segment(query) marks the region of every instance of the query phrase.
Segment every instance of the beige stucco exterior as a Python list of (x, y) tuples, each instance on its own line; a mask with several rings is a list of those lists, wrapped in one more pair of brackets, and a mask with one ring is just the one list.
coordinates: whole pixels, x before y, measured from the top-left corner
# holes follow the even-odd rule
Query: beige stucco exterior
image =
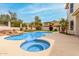
[[(68, 33), (78, 35), (79, 37), (79, 3), (74, 3), (73, 6), (73, 11), (74, 12), (70, 13), (70, 3), (67, 3), (65, 9), (66, 7), (67, 13), (67, 18), (69, 23), (68, 32)], [(70, 21), (72, 20), (74, 24), (73, 26), (73, 30), (70, 29)]]

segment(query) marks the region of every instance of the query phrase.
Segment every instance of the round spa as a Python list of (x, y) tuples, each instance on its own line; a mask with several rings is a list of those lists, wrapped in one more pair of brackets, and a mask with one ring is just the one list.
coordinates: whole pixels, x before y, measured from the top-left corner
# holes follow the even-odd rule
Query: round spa
[(48, 55), (48, 50), (50, 47), (50, 43), (49, 42), (45, 40), (38, 39), (36, 40), (31, 41), (27, 41), (23, 43), (22, 43), (20, 47), (24, 50), (30, 55), (43, 55), (41, 54), (46, 55), (46, 52)]

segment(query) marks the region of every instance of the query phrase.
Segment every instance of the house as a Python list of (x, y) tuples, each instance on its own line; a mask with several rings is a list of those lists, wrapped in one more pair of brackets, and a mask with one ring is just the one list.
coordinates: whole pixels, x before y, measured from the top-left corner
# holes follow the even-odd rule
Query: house
[(66, 3), (65, 9), (67, 10), (67, 19), (69, 24), (67, 25), (69, 25), (68, 28), (68, 33), (73, 34), (79, 36), (79, 3)]

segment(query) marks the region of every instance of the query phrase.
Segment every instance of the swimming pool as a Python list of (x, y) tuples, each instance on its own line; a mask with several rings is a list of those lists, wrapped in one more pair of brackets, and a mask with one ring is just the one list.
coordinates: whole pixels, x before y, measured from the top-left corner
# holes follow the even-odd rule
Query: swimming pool
[(23, 42), (20, 46), (20, 48), (26, 51), (31, 52), (38, 52), (43, 51), (49, 48), (50, 46), (50, 42), (47, 41), (42, 39), (37, 39), (39, 38), (46, 35), (46, 34), (50, 34), (50, 32), (29, 32), (25, 33), (17, 35), (10, 36), (5, 38), (5, 39), (10, 40), (17, 40), (15, 41), (19, 40), (23, 40), (24, 38), (25, 42)]
[(39, 39), (39, 40), (27, 41), (21, 44), (21, 46), (20, 46), (23, 50), (31, 52), (37, 52), (45, 50), (49, 48), (50, 47), (50, 43), (44, 40)]
[(46, 35), (47, 34), (49, 34), (49, 32), (29, 32), (25, 33), (17, 35), (10, 36), (5, 38), (5, 39), (10, 40), (23, 40), (24, 39), (28, 41), (35, 40), (35, 39)]

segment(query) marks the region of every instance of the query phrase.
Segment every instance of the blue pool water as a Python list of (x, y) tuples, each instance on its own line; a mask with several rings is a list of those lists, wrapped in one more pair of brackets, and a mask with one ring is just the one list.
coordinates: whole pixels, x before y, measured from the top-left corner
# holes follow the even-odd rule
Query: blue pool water
[(25, 33), (18, 35), (10, 36), (5, 38), (5, 39), (10, 40), (21, 40), (25, 39), (29, 41), (34, 40), (37, 38), (44, 36), (50, 32), (27, 32), (29, 33)]
[(21, 40), (25, 39), (26, 41), (25, 42), (21, 44), (20, 48), (21, 48), (26, 51), (35, 52), (42, 51), (48, 48), (49, 48), (50, 44), (50, 43), (44, 40), (39, 39), (37, 38), (47, 35), (45, 34), (49, 34), (49, 32), (27, 32), (29, 33), (25, 33), (18, 35), (10, 36), (5, 38), (5, 39), (10, 40)]
[(22, 46), (20, 46), (23, 50), (33, 52), (37, 52), (42, 51), (49, 48), (50, 45), (49, 42), (48, 42), (44, 40), (39, 39), (41, 40), (36, 40), (24, 42), (24, 43), (20, 45)]

